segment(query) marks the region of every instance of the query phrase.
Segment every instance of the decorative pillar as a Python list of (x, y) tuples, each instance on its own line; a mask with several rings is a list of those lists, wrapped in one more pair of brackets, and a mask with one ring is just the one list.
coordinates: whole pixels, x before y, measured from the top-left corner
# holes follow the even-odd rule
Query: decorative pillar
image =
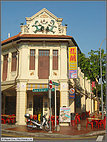
[(29, 64), (28, 65), (29, 61), (28, 63), (29, 59), (28, 56), (29, 54), (28, 45), (22, 45), (20, 49), (20, 57), (19, 61), (20, 59), (19, 63), (20, 69), (19, 67), (20, 71), (19, 69), (19, 76), (20, 74), (19, 78), (23, 79), (27, 79), (28, 78)]
[(26, 124), (25, 121), (25, 117), (24, 117), (26, 110), (26, 96), (27, 98), (26, 94), (27, 96), (26, 91), (26, 82), (22, 81), (24, 82), (18, 82), (17, 85), (17, 92), (16, 107), (16, 121), (18, 125), (25, 125)]
[(61, 53), (60, 59), (61, 57), (60, 62), (60, 68), (61, 66), (60, 71), (60, 73), (61, 77), (60, 75), (61, 79), (67, 79), (68, 78), (67, 73), (67, 45), (61, 45), (60, 55)]
[[(69, 107), (69, 97), (68, 88), (69, 90), (68, 86), (68, 82), (67, 69), (67, 45), (63, 43), (62, 45), (61, 43), (60, 52), (60, 107), (66, 106), (64, 107)], [(68, 126), (70, 124), (65, 122), (64, 123), (60, 123), (60, 125), (64, 126)]]
[(61, 108), (63, 106), (69, 106), (69, 102), (68, 91), (68, 84), (67, 69), (67, 45), (66, 44), (62, 44), (60, 48), (60, 89), (61, 87), (60, 92), (60, 104)]

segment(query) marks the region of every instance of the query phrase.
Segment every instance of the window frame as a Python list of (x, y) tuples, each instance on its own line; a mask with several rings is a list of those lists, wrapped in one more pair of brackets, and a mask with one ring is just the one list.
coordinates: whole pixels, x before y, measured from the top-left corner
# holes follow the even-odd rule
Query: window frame
[(30, 53), (29, 66), (29, 70), (35, 70), (35, 52), (36, 54), (35, 49), (30, 49)]
[(52, 60), (53, 64), (52, 69), (54, 70), (58, 70), (58, 50), (53, 50), (53, 62)]

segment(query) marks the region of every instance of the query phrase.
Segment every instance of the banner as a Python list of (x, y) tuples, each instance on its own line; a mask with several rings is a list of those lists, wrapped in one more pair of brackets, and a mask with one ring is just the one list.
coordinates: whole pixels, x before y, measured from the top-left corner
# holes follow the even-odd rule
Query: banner
[(77, 63), (78, 63), (77, 60), (77, 47), (69, 47), (68, 53), (69, 51), (68, 55), (69, 53), (69, 79), (76, 78), (77, 78), (77, 68), (78, 70)]
[(70, 112), (70, 108), (68, 107), (60, 107), (60, 122), (70, 122), (71, 121)]

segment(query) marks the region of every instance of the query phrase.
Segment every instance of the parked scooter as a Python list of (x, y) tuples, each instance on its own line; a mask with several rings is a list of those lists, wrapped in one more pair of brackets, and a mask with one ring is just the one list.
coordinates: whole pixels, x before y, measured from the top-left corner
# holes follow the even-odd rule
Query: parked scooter
[(27, 122), (26, 122), (28, 130), (32, 130), (34, 128), (44, 130), (49, 131), (49, 122), (46, 118), (46, 115), (48, 114), (46, 114), (43, 116), (42, 117), (41, 123), (40, 124), (38, 120), (31, 119), (30, 115), (31, 116), (30, 114), (25, 114), (25, 118), (27, 118)]

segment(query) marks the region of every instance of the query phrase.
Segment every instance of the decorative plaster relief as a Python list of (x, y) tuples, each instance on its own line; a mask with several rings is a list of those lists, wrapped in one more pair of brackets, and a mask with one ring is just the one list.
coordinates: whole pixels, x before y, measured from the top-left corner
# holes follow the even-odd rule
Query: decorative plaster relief
[(67, 84), (66, 83), (62, 83), (61, 85), (61, 89), (66, 89), (67, 88)]
[(31, 72), (30, 74), (31, 76), (34, 75), (34, 72)]
[(66, 35), (66, 34), (65, 30), (66, 32), (65, 26), (62, 26), (62, 20), (63, 20), (62, 18), (58, 18), (47, 10), (48, 9), (42, 9), (42, 10), (35, 14), (34, 16), (30, 17), (26, 17), (26, 21), (27, 25), (21, 25), (21, 31), (23, 35), (23, 33), (28, 34), (26, 33), (34, 34), (38, 33), (39, 34), (62, 34)]

